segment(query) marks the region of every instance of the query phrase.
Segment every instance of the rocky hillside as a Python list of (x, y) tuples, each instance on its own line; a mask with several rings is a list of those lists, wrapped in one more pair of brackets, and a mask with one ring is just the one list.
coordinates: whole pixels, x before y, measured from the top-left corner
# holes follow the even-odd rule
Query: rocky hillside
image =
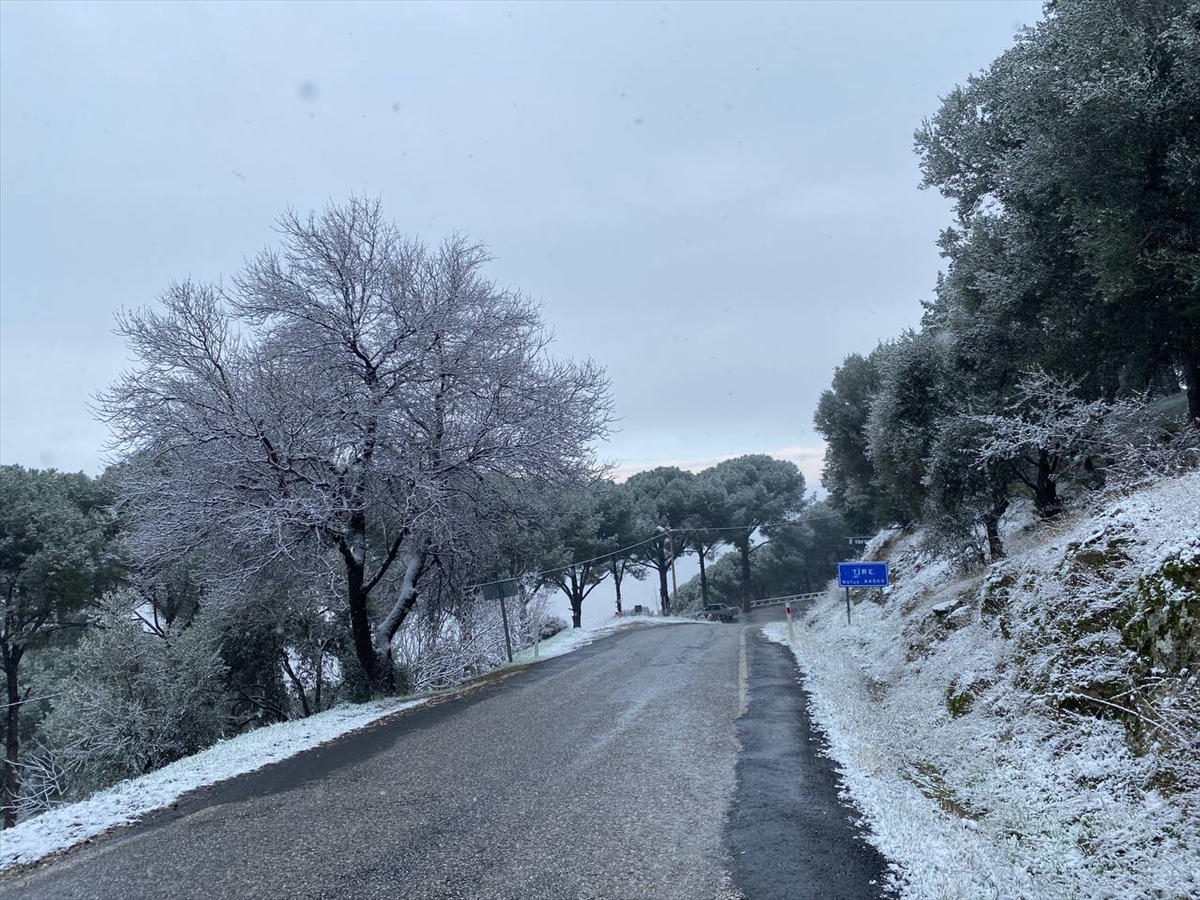
[[(828, 735), (830, 753), (841, 765), (850, 797), (872, 827), (873, 839), (894, 862), (892, 885), (905, 898), (1182, 898), (1200, 894), (1200, 473), (1190, 473), (1051, 526), (1017, 520), (1007, 523), (1008, 559), (966, 576), (923, 549), (922, 534), (882, 533), (866, 557), (891, 560), (893, 586), (855, 596), (853, 623), (847, 626), (844, 595), (835, 589), (800, 621), (793, 646), (813, 697), (813, 713)], [(787, 640), (782, 625), (767, 628), (772, 637)]]

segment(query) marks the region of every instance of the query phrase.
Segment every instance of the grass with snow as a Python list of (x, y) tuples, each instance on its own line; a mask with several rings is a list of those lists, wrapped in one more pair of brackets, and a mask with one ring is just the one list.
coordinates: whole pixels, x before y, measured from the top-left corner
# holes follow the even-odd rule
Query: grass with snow
[[(893, 585), (880, 603), (866, 599), (855, 607), (853, 625), (846, 625), (843, 593), (834, 590), (798, 624), (793, 649), (812, 697), (812, 716), (828, 735), (830, 754), (840, 766), (849, 797), (863, 813), (878, 848), (892, 861), (890, 884), (906, 900), (1002, 898), (1144, 900), (1200, 897), (1200, 685), (1186, 648), (1173, 644), (1162, 622), (1195, 614), (1200, 598), (1195, 581), (1165, 573), (1200, 572), (1200, 474), (1193, 473), (1120, 500), (1073, 523), (1010, 536), (1011, 556), (975, 577), (963, 578), (920, 551), (920, 536), (882, 535), (868, 552), (892, 561)], [(773, 640), (788, 642), (781, 624), (764, 629)]]

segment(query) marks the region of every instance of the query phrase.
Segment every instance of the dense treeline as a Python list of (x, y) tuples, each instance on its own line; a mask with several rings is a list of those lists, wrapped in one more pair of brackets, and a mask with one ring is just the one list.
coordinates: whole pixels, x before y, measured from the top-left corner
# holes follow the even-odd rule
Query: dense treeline
[[(120, 460), (99, 479), (6, 466), (0, 473), (0, 650), (6, 679), (3, 808), (5, 825), (56, 800), (154, 769), (239, 730), (319, 712), (340, 701), (446, 686), (486, 670), (545, 630), (548, 591), (565, 591), (579, 627), (583, 599), (612, 577), (619, 611), (621, 581), (657, 573), (663, 613), (673, 606), (667, 578), (677, 557), (696, 551), (706, 563), (724, 545), (737, 551), (743, 602), (752, 595), (751, 558), (760, 543), (799, 516), (806, 502), (804, 479), (794, 465), (758, 455), (726, 461), (698, 476), (671, 467), (643, 473), (620, 485), (604, 480), (593, 449), (612, 419), (607, 379), (596, 364), (556, 360), (534, 303), (485, 279), (486, 251), (457, 237), (433, 251), (406, 238), (384, 219), (379, 203), (355, 199), (304, 218), (290, 212), (279, 221), (281, 245), (250, 260), (229, 286), (189, 282), (170, 285), (159, 304), (118, 317), (135, 364), (98, 399)], [(500, 582), (516, 594), (506, 608), (486, 587)]]
[[(527, 565), (535, 564), (545, 573), (534, 577), (535, 584), (555, 586), (571, 601), (574, 627), (579, 627), (583, 600), (604, 581), (612, 580), (617, 614), (623, 611), (621, 589), (625, 577), (656, 579), (661, 614), (715, 602), (735, 603), (748, 610), (750, 601), (785, 583), (783, 593), (802, 590), (824, 563), (824, 556), (810, 552), (834, 531), (842, 541), (841, 515), (809, 503), (802, 474), (793, 463), (757, 454), (730, 459), (695, 474), (670, 465), (635, 474), (621, 484), (605, 481), (573, 490), (568, 499), (546, 503), (538, 538), (542, 549), (522, 557)], [(692, 582), (679, 586), (678, 597), (673, 597), (672, 564), (685, 555), (695, 555), (701, 572)], [(709, 563), (716, 561), (715, 580), (710, 584)]]
[(1055, 517), (1072, 491), (1186, 462), (1195, 432), (1171, 442), (1173, 422), (1200, 422), (1200, 65), (1200, 10), (1183, 0), (1059, 0), (986, 70), (950, 93), (915, 135), (925, 185), (954, 200), (955, 219), (939, 240), (946, 266), (918, 329), (881, 344), (870, 355), (849, 355), (820, 399), (813, 421), (827, 441), (824, 480), (831, 504), (856, 528), (924, 519), (972, 561), (1004, 554), (998, 524), (1014, 496), (1029, 495), (1043, 517)]
[[(358, 694), (362, 686), (343, 572), (329, 564), (324, 577), (313, 577), (311, 560), (299, 563), (284, 557), (258, 557), (198, 539), (187, 554), (162, 560), (144, 554), (136, 504), (119, 504), (132, 472), (119, 466), (98, 477), (0, 466), (0, 588), (5, 592), (0, 647), (6, 680), (3, 808), (7, 824), (56, 802), (154, 769), (246, 728), (313, 714)], [(695, 474), (669, 466), (641, 473), (620, 484), (602, 478), (541, 483), (513, 477), (506, 484), (507, 514), (496, 517), (490, 543), (437, 554), (435, 564), (460, 570), (434, 581), (390, 638), (372, 641), (387, 647), (392, 689), (400, 692), (452, 684), (501, 662), (506, 630), (497, 604), (478, 587), (486, 579), (505, 578), (520, 588), (507, 613), (509, 637), (519, 648), (547, 628), (546, 594), (559, 589), (570, 599), (575, 627), (579, 627), (584, 599), (606, 580), (614, 586), (617, 614), (622, 613), (621, 581), (656, 573), (663, 615), (713, 600), (748, 603), (751, 596), (804, 589), (817, 567), (827, 573), (831, 543), (840, 543), (840, 516), (807, 504), (803, 477), (791, 462), (748, 455)], [(703, 578), (676, 593), (667, 586), (673, 561), (697, 553), (703, 571), (723, 547), (733, 549), (712, 568), (712, 584)], [(419, 581), (405, 574), (384, 596), (394, 597)], [(230, 572), (237, 576), (237, 592), (228, 588)]]

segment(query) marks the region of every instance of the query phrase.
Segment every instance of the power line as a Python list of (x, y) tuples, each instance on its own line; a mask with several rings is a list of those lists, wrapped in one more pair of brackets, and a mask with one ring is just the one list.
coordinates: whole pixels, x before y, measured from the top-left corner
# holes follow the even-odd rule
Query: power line
[(30, 697), (13, 702), (0, 705), (0, 710), (48, 699), (63, 696), (66, 692), (59, 692), (55, 693), (34, 697)]
[(841, 517), (841, 513), (833, 513), (820, 516), (816, 516), (803, 519), (758, 525), (749, 524), (745, 525), (712, 527), (675, 528), (670, 530), (677, 532), (702, 532), (725, 531), (739, 531), (765, 529), (771, 529), (786, 526), (802, 525), (807, 523)]
[(592, 563), (615, 558), (639, 547), (664, 539), (668, 532), (681, 533), (725, 531), (749, 531), (799, 525), (841, 517), (839, 512), (797, 520), (757, 525), (751, 524), (734, 526), (678, 528), (671, 528), (644, 540), (589, 559), (576, 561), (559, 567), (533, 572), (526, 572), (487, 582), (473, 584), (466, 586), (468, 590), (505, 583), (525, 578), (538, 578)]
[(650, 543), (662, 540), (665, 534), (660, 534), (644, 540), (590, 559), (577, 561), (558, 567), (535, 572), (527, 572), (488, 582), (469, 585), (468, 589), (477, 588), (504, 583), (528, 577), (536, 578), (595, 562), (603, 561), (614, 557)]

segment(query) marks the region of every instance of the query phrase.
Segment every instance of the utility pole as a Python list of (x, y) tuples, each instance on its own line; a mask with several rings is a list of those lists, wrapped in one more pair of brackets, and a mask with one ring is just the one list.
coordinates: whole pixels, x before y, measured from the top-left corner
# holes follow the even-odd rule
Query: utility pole
[(672, 611), (678, 613), (679, 611), (676, 572), (676, 565), (673, 540), (673, 530), (668, 528), (667, 532), (669, 545), (669, 549), (671, 560), (672, 590)]

